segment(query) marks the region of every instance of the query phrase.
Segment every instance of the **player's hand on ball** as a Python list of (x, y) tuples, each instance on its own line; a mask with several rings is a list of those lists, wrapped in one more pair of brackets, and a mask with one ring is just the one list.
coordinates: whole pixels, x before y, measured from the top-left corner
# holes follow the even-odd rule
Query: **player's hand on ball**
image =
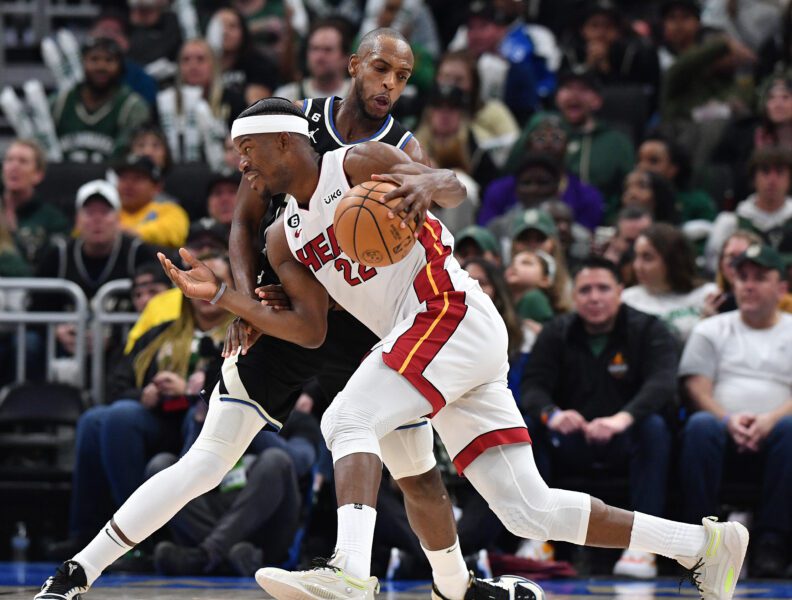
[(291, 304), (290, 299), (283, 289), (282, 285), (274, 284), (256, 288), (256, 293), (259, 298), (262, 305), (268, 306), (276, 310), (291, 310)]
[(262, 333), (254, 328), (241, 318), (237, 317), (229, 326), (227, 330), (222, 353), (222, 358), (228, 358), (241, 350), (241, 354), (246, 354), (250, 347), (257, 341)]
[(221, 286), (221, 281), (205, 264), (196, 258), (186, 248), (180, 248), (179, 254), (190, 269), (186, 271), (179, 269), (162, 253), (157, 254), (159, 260), (168, 276), (176, 286), (180, 288), (185, 295), (191, 298), (210, 301), (214, 298)]
[(406, 228), (410, 222), (416, 222), (415, 237), (419, 235), (424, 223), (427, 212), (432, 204), (432, 197), (434, 189), (432, 185), (432, 177), (425, 174), (372, 174), (372, 181), (382, 181), (392, 183), (397, 187), (384, 195), (381, 200), (386, 203), (392, 199), (401, 198), (401, 202), (389, 213), (390, 218), (394, 218), (403, 214), (400, 226), (402, 228)]

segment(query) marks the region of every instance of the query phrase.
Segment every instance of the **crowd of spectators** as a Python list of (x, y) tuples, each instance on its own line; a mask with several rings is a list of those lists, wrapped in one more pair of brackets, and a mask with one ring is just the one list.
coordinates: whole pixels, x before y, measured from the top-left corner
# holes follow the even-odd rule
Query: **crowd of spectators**
[[(741, 479), (755, 491), (749, 573), (756, 576), (792, 576), (792, 299), (786, 286), (792, 269), (792, 1), (629, 0), (235, 0), (227, 4), (194, 0), (195, 32), (168, 0), (103, 2), (102, 12), (81, 41), (82, 80), (52, 93), (50, 112), (65, 164), (94, 165), (105, 175), (74, 189), (68, 206), (49, 201), (47, 146), (19, 137), (3, 153), (0, 222), (0, 277), (60, 277), (77, 284), (90, 300), (106, 281), (132, 278), (131, 298), (113, 307), (141, 313), (122, 351), (108, 330), (107, 402), (86, 412), (78, 424), (68, 548), (78, 548), (147, 477), (168, 465), (190, 446), (202, 421), (201, 389), (210, 389), (218, 370), (222, 332), (232, 316), (180, 297), (153, 261), (157, 250), (169, 253), (186, 244), (227, 276), (228, 237), (239, 183), (238, 158), (228, 139), (230, 123), (247, 104), (272, 94), (295, 100), (347, 95), (352, 88), (347, 65), (361, 36), (377, 26), (397, 29), (410, 41), (415, 59), (413, 74), (393, 113), (414, 135), (433, 165), (455, 171), (469, 193), (461, 207), (435, 211), (456, 236), (456, 257), (494, 301), (509, 330), (510, 386), (529, 426), (540, 471), (551, 484), (573, 473), (594, 480), (604, 468), (623, 472), (629, 479), (626, 507), (659, 516), (670, 511), (669, 489), (679, 493), (675, 508), (691, 523), (724, 510), (723, 483)], [(149, 549), (160, 572), (175, 574), (233, 571), (248, 575), (264, 563), (284, 563), (309, 511), (303, 504), (329, 475), (316, 420), (325, 404), (312, 401), (308, 382), (285, 440), (263, 434), (215, 492), (188, 505), (169, 525), (170, 538)], [(69, 302), (50, 295), (0, 292), (2, 310), (64, 310)], [(616, 574), (647, 578), (658, 574), (654, 556), (626, 550), (613, 568)], [(13, 380), (14, 332), (0, 331), (0, 376), (5, 384)], [(67, 359), (76, 351), (74, 326), (56, 327), (57, 357)], [(29, 377), (44, 351), (39, 331), (28, 331)], [(523, 544), (518, 553), (547, 559), (548, 545)], [(485, 542), (493, 550), (503, 541), (494, 527)], [(467, 519), (488, 509), (471, 502)], [(200, 187), (185, 183), (199, 171)], [(63, 544), (50, 551), (62, 559)]]

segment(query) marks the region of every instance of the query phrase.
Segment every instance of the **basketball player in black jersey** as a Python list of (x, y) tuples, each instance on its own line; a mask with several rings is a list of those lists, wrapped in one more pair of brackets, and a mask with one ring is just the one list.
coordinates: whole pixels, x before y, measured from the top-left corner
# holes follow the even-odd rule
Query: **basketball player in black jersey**
[[(345, 99), (331, 98), (307, 99), (295, 102), (308, 117), (310, 142), (319, 154), (367, 141), (378, 141), (399, 147), (417, 162), (428, 162), (417, 140), (390, 113), (412, 73), (413, 58), (410, 46), (399, 32), (389, 29), (377, 29), (364, 36), (356, 53), (350, 58), (349, 69), (354, 84)], [(238, 374), (252, 398), (271, 414), (287, 414), (295, 402), (295, 393), (275, 395), (268, 379), (287, 373), (292, 381), (301, 374), (306, 379), (316, 375), (326, 397), (331, 400), (342, 389), (365, 355), (378, 340), (368, 329), (344, 311), (330, 311), (326, 341), (319, 350), (309, 350), (256, 333), (243, 321), (236, 321), (229, 330), (224, 354), (229, 357), (241, 347), (243, 353), (237, 361)], [(440, 590), (447, 590), (446, 595), (458, 600), (468, 582), (447, 492), (436, 467), (418, 476), (401, 478), (398, 483), (403, 492), (409, 520), (431, 562), (437, 562), (438, 551), (447, 551), (446, 562), (455, 556), (460, 569), (457, 579), (449, 585), (449, 578), (435, 578)], [(257, 298), (254, 291), (258, 284), (275, 283), (265, 268), (257, 279), (261, 224), (274, 221), (273, 199), (261, 198), (243, 178), (240, 186), (230, 241), (231, 264), (237, 290)], [(394, 217), (406, 222), (412, 218), (422, 222), (428, 208), (427, 196), (413, 195), (403, 188), (400, 193), (406, 199), (394, 211)], [(449, 571), (446, 565), (432, 565), (434, 571)], [(400, 184), (401, 180), (395, 176), (393, 183)], [(475, 585), (470, 591), (482, 589)]]

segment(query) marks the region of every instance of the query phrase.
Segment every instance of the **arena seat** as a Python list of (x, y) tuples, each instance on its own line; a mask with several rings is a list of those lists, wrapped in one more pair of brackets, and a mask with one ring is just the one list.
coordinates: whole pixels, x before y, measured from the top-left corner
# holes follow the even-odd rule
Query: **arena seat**
[(603, 87), (602, 94), (603, 104), (597, 116), (628, 136), (635, 144), (639, 143), (644, 134), (647, 123), (650, 116), (649, 101), (642, 86), (631, 84), (611, 84)]
[(75, 213), (75, 199), (76, 193), (80, 186), (89, 181), (96, 179), (104, 179), (107, 171), (107, 165), (87, 163), (49, 163), (46, 172), (43, 182), (36, 189), (37, 194), (42, 200), (55, 205), (71, 219)]
[(164, 181), (164, 190), (176, 199), (187, 212), (192, 223), (207, 215), (206, 201), (208, 184), (212, 176), (212, 172), (208, 165), (201, 163), (186, 163), (173, 166)]

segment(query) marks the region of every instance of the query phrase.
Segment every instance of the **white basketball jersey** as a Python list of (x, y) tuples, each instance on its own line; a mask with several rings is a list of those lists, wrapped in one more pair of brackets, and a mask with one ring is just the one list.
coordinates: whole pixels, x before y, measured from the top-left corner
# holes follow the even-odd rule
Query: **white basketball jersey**
[(476, 285), (453, 257), (453, 236), (430, 212), (416, 242), (406, 257), (394, 265), (374, 268), (357, 263), (340, 250), (333, 231), (334, 214), (337, 204), (350, 187), (343, 165), (348, 147), (323, 154), (321, 163), (319, 182), (306, 210), (299, 207), (295, 199), (288, 195), (283, 219), (290, 250), (299, 261), (311, 270), (333, 299), (381, 338), (386, 336), (398, 323), (424, 309), (428, 300), (449, 291), (468, 291)]

